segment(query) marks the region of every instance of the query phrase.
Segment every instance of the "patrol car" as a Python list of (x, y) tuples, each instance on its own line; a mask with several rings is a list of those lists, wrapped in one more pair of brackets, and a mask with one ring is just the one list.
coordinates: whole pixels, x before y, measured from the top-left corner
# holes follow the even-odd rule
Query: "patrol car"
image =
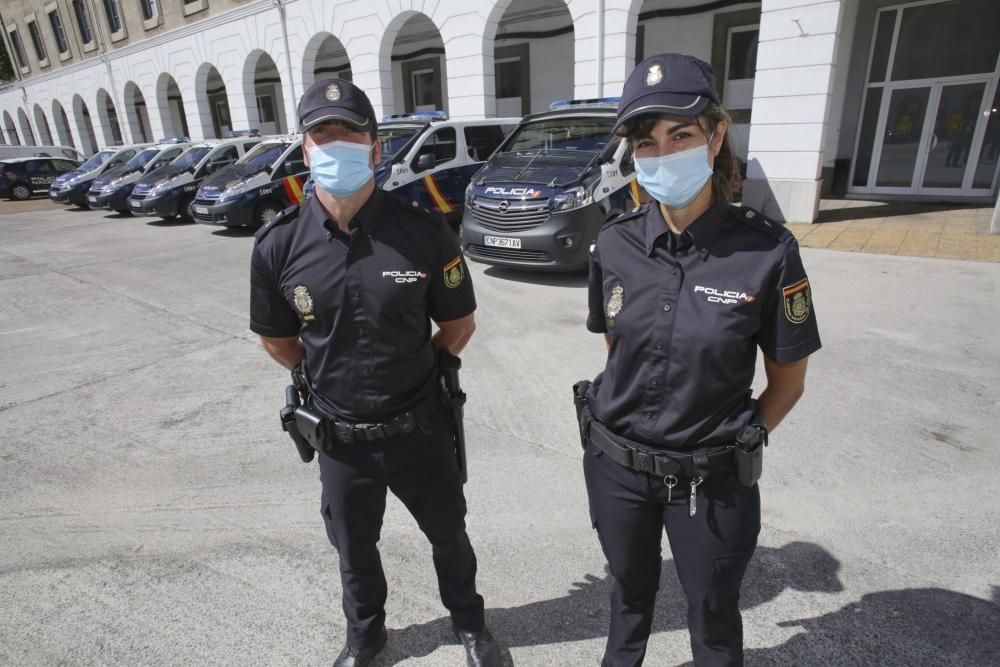
[(483, 263), (543, 270), (575, 270), (587, 266), (589, 248), (604, 221), (640, 204), (641, 198), (628, 145), (611, 134), (616, 120), (617, 97), (587, 100), (570, 100), (553, 103), (548, 111), (527, 116), (472, 179), (466, 194), (467, 206), (462, 219), (461, 238), (466, 257)]
[(95, 179), (111, 170), (123, 165), (140, 151), (153, 145), (149, 143), (145, 143), (122, 147), (113, 147), (100, 150), (85, 162), (76, 170), (55, 179), (49, 190), (49, 198), (56, 203), (72, 204), (82, 208), (89, 208), (87, 194), (91, 185)]
[(190, 144), (176, 139), (168, 142), (149, 147), (139, 152), (124, 165), (105, 173), (93, 181), (87, 196), (88, 205), (93, 209), (110, 209), (123, 214), (130, 213), (127, 200), (137, 181), (143, 177), (167, 165), (179, 156)]
[(157, 216), (164, 219), (171, 219), (180, 216), (193, 219), (191, 208), (198, 188), (204, 179), (232, 165), (259, 143), (261, 138), (246, 137), (205, 141), (194, 144), (167, 166), (146, 175), (136, 184), (128, 200), (128, 207), (134, 215)]
[(378, 130), (383, 156), (375, 171), (376, 184), (388, 191), (395, 191), (405, 199), (417, 201), (427, 209), (439, 212), (455, 224), (460, 220), (465, 202), (465, 190), (471, 178), (519, 122), (519, 118), (499, 118), (476, 120), (449, 120), (444, 112), (417, 112), (385, 117)]
[(24, 200), (28, 199), (37, 192), (46, 192), (53, 181), (59, 176), (77, 169), (80, 165), (80, 161), (60, 158), (35, 157), (0, 159), (0, 197), (8, 197), (15, 200)]
[(309, 173), (303, 159), (301, 134), (266, 137), (235, 164), (206, 179), (198, 190), (192, 206), (193, 219), (198, 223), (228, 226), (247, 226), (258, 228), (266, 224), (285, 208), (303, 201), (303, 184)]

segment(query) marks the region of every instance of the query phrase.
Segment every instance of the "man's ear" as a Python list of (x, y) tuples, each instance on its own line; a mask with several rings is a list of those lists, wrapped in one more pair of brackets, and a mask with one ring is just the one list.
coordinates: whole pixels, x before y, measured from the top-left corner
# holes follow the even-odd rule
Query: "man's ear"
[(377, 140), (373, 143), (374, 148), (372, 154), (372, 166), (380, 164), (381, 160), (381, 142)]

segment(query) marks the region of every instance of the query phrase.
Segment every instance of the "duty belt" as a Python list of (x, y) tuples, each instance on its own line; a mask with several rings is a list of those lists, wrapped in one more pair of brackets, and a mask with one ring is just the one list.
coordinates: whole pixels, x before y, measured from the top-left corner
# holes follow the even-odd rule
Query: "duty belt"
[[(311, 444), (318, 449), (321, 447), (328, 448), (341, 444), (345, 445), (378, 441), (413, 432), (441, 403), (436, 392), (432, 392), (417, 405), (409, 410), (383, 421), (352, 421), (326, 416), (313, 425), (311, 429), (307, 426), (304, 430), (312, 432)], [(302, 424), (300, 419), (300, 429)]]
[(734, 471), (734, 445), (724, 445), (699, 449), (688, 452), (658, 450), (616, 434), (607, 429), (602, 423), (591, 418), (588, 425), (589, 441), (613, 460), (629, 469), (667, 478), (685, 477), (693, 479), (699, 477), (706, 479), (713, 474)]

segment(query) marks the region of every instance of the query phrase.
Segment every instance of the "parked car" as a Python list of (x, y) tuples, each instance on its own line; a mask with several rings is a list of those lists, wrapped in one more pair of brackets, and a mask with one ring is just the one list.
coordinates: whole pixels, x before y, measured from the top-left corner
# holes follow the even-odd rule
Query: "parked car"
[(570, 100), (553, 103), (549, 111), (527, 116), (472, 179), (466, 194), (467, 203), (460, 232), (466, 257), (484, 263), (533, 269), (574, 270), (588, 265), (588, 250), (604, 221), (639, 204), (641, 198), (628, 145), (611, 134), (616, 119), (617, 97), (594, 100)]
[(449, 120), (444, 112), (418, 112), (385, 117), (378, 130), (383, 156), (375, 172), (376, 183), (386, 191), (394, 191), (404, 198), (417, 201), (425, 207), (443, 214), (456, 227), (461, 218), (465, 202), (465, 191), (472, 177), (519, 122), (519, 118), (506, 118)]
[(148, 143), (122, 147), (114, 147), (100, 150), (85, 162), (75, 171), (62, 175), (54, 180), (49, 190), (49, 198), (56, 203), (70, 204), (83, 208), (89, 208), (87, 194), (93, 181), (102, 175), (123, 165), (140, 151), (153, 145)]
[(242, 136), (237, 138), (200, 142), (192, 145), (180, 156), (167, 166), (149, 173), (136, 184), (128, 201), (129, 209), (136, 215), (157, 216), (164, 219), (171, 219), (179, 215), (193, 221), (192, 207), (198, 188), (204, 179), (234, 164), (261, 141), (260, 137)]
[(247, 226), (258, 228), (269, 222), (285, 208), (304, 199), (303, 184), (309, 173), (302, 156), (302, 140), (299, 134), (265, 137), (238, 162), (205, 179), (198, 190), (192, 206), (193, 219), (198, 223), (227, 226)]
[(127, 201), (137, 181), (144, 176), (169, 164), (183, 152), (190, 143), (178, 141), (172, 141), (164, 144), (158, 144), (142, 150), (122, 166), (107, 172), (93, 181), (87, 196), (88, 205), (92, 208), (103, 209), (110, 209), (123, 214), (129, 214), (130, 210)]
[(36, 193), (43, 193), (47, 191), (55, 179), (63, 174), (71, 172), (79, 168), (81, 162), (65, 158), (22, 157), (5, 159), (0, 162), (0, 197), (8, 197), (15, 200), (26, 200)]

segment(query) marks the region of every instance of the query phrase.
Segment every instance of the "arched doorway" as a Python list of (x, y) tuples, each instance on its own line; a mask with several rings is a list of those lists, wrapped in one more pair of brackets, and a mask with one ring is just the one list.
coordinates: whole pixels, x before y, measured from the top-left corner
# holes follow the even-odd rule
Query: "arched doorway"
[(282, 83), (280, 76), (274, 61), (268, 53), (260, 50), (251, 52), (244, 69), (244, 93), (247, 104), (247, 115), (252, 129), (257, 128), (262, 135), (271, 134), (281, 134), (287, 131), (285, 108)]
[(16, 129), (13, 119), (9, 113), (10, 112), (4, 111), (3, 128), (7, 138), (7, 142), (11, 145), (22, 145)]
[(167, 137), (189, 136), (189, 132), (183, 100), (177, 83), (170, 74), (164, 73), (159, 76), (156, 95), (163, 131)]
[(493, 66), (497, 116), (518, 116), (546, 110), (556, 100), (573, 98), (574, 92), (574, 33), (572, 17), (564, 0), (512, 0), (502, 13), (494, 40), (494, 61)]
[(311, 38), (305, 49), (302, 74), (304, 87), (308, 87), (318, 79), (329, 78), (335, 78), (351, 80), (353, 75), (347, 53), (339, 39), (330, 33), (319, 33)]
[(36, 126), (38, 130), (39, 139), (42, 145), (55, 145), (49, 124), (43, 110), (39, 104), (35, 104), (33, 111)]
[(435, 110), (448, 111), (447, 92), (446, 55), (443, 40), (435, 24), (425, 14), (414, 12), (404, 12), (393, 20), (385, 33), (383, 49), (388, 45), (391, 67), (392, 94), (393, 98), (391, 106), (385, 99), (386, 110), (395, 113)]
[(99, 89), (97, 95), (97, 105), (99, 117), (99, 122), (101, 127), (105, 145), (122, 145), (124, 142), (120, 124), (114, 103), (109, 93), (103, 89)]
[(134, 82), (130, 81), (126, 85), (124, 91), (125, 114), (133, 143), (145, 143), (153, 141), (153, 134), (150, 123), (147, 106), (142, 92)]
[(75, 147), (75, 145), (68, 118), (64, 108), (58, 100), (54, 100), (52, 110), (55, 127), (59, 145)]
[(18, 118), (20, 125), (22, 137), (25, 145), (37, 145), (34, 134), (27, 115), (23, 108), (18, 108)]
[(198, 115), (203, 135), (207, 138), (213, 137), (220, 138), (227, 132), (233, 130), (228, 100), (227, 88), (217, 68), (208, 62), (200, 67), (196, 76), (196, 98), (199, 104)]
[(77, 127), (77, 134), (81, 137), (82, 151), (85, 155), (91, 155), (98, 151), (98, 145), (90, 112), (86, 104), (78, 93), (73, 99), (73, 111), (75, 120)]

